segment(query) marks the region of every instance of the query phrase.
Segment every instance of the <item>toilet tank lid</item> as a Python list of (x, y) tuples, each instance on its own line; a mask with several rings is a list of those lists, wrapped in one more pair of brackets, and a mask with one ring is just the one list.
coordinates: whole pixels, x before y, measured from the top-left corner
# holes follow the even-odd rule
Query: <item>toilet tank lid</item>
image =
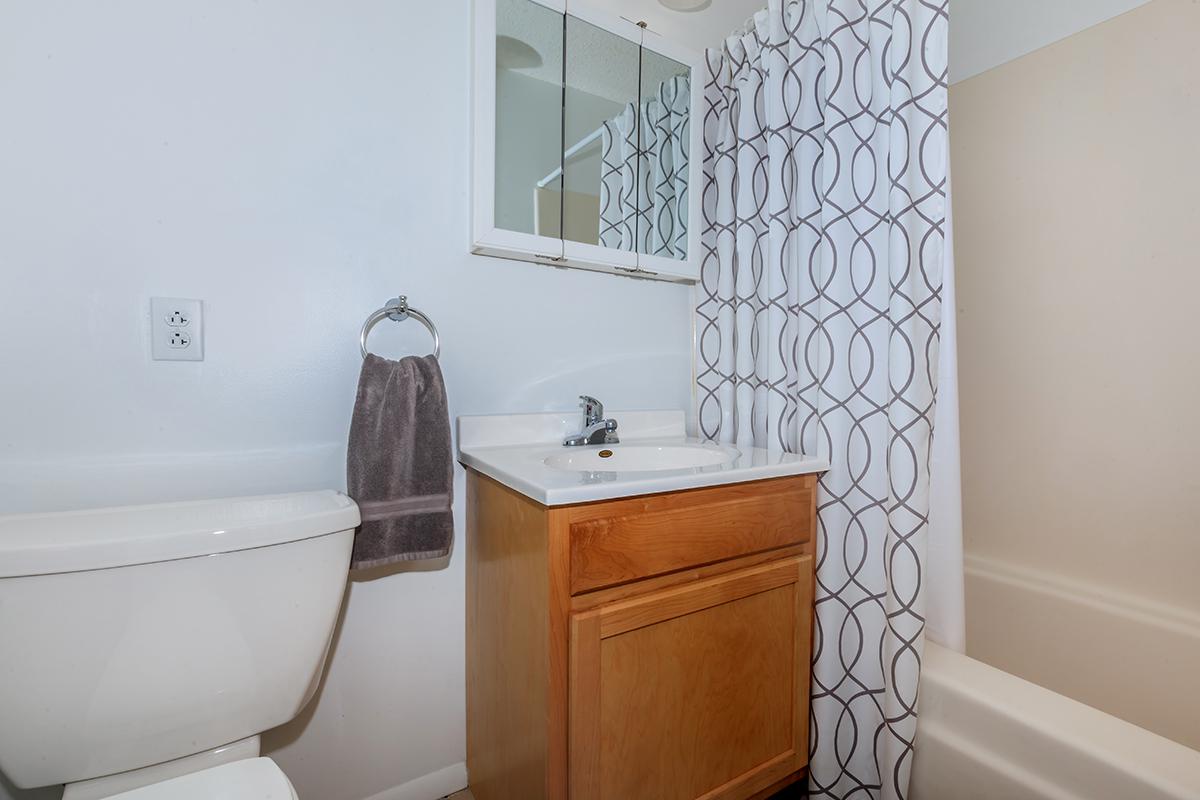
[(229, 763), (112, 796), (108, 800), (212, 800), (217, 797), (223, 800), (295, 800), (296, 794), (286, 776), (270, 758), (258, 757)]
[(355, 528), (361, 520), (355, 502), (341, 492), (323, 490), (306, 492), (49, 513), (0, 516), (0, 578), (93, 570), (201, 556), (293, 542)]

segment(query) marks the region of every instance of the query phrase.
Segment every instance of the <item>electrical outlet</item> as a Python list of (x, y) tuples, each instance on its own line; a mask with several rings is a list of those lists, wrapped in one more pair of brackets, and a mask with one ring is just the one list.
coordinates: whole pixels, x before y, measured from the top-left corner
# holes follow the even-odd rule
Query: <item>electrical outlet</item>
[(154, 360), (172, 360), (195, 361), (203, 360), (203, 329), (202, 300), (171, 298), (151, 298), (150, 304), (151, 326), (151, 355)]

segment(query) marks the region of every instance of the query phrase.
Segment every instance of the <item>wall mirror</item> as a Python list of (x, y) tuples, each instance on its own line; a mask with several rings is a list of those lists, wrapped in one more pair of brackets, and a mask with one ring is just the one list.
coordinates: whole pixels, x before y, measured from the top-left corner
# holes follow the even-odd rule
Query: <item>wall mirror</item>
[(628, 20), (616, 17), (589, 3), (571, 0), (475, 0), (472, 252), (677, 281), (697, 279), (698, 192), (689, 191), (699, 180), (699, 164), (689, 156), (697, 150), (698, 126), (690, 124), (700, 104), (693, 78), (699, 56)]
[(638, 184), (641, 199), (638, 204), (636, 235), (636, 248), (639, 253), (656, 257), (686, 261), (688, 256), (691, 113), (691, 68), (685, 64), (644, 47), (641, 54), (640, 114), (640, 177)]
[[(495, 176), (494, 187), (495, 225), (506, 230), (555, 237), (561, 236), (561, 202), (562, 180), (558, 153), (562, 146), (561, 79), (563, 68), (563, 30), (562, 15), (532, 0), (496, 0), (495, 67)], [(531, 187), (539, 187), (536, 195)]]

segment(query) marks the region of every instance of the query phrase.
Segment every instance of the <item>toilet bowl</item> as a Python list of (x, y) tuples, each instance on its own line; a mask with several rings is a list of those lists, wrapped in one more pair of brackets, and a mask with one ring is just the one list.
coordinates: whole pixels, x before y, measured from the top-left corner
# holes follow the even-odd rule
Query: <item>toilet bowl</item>
[(64, 800), (192, 798), (239, 800), (290, 800), (297, 795), (274, 762), (259, 756), (258, 734), (293, 719), (316, 692), (344, 591), (358, 508), (345, 494), (323, 491), (59, 513), (0, 517), (0, 671), (0, 769), (20, 789), (65, 783)]

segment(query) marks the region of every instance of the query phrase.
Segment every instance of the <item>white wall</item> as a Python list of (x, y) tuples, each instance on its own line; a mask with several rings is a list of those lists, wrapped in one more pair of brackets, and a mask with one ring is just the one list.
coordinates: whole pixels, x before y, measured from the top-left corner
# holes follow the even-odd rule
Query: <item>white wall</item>
[[(579, 392), (595, 394), (614, 407), (687, 407), (690, 396), (689, 288), (468, 256), (469, 16), (467, 0), (441, 2), (234, 0), (114, 0), (101, 4), (45, 0), (0, 5), (0, 365), (0, 511), (343, 485), (343, 449), (359, 362), (357, 332), (364, 317), (401, 291), (440, 325), (452, 414), (570, 408)], [(387, 797), (432, 797), (461, 784), (464, 751), (462, 541), (447, 568), (353, 583), (323, 692), (300, 724), (274, 740), (276, 756), (306, 799), (358, 800), (437, 773)], [(206, 304), (206, 361), (156, 364), (147, 357), (147, 297), (161, 295), (203, 298)], [(422, 351), (426, 334), (412, 322), (382, 327), (374, 344), (390, 353)], [(455, 514), (463, 521), (461, 482)]]
[(950, 78), (952, 82), (960, 81), (1014, 59), (1144, 4), (1150, 0), (950, 0)]

